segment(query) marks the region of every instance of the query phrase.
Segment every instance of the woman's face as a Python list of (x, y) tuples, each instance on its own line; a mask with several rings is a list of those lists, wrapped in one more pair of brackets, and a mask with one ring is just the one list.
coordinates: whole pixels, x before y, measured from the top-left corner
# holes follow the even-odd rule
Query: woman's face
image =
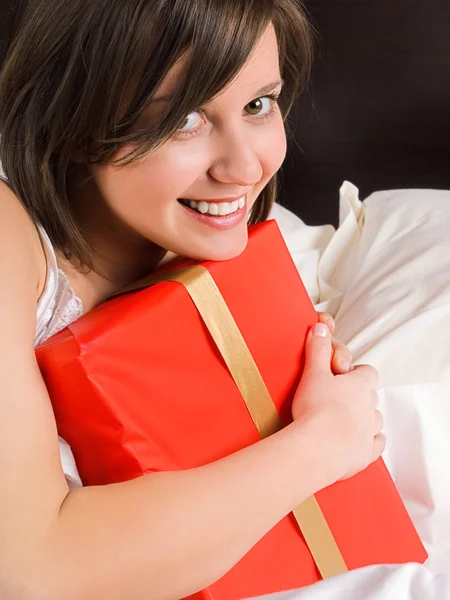
[[(247, 221), (249, 212), (260, 193), (282, 164), (287, 149), (283, 119), (277, 104), (270, 96), (278, 96), (282, 88), (275, 29), (270, 25), (244, 69), (230, 86), (200, 111), (187, 116), (185, 127), (157, 150), (127, 167), (90, 167), (97, 194), (114, 219), (115, 228), (119, 222), (129, 232), (175, 254), (198, 259), (225, 260), (237, 256), (245, 249), (247, 242)], [(180, 61), (165, 80), (143, 118), (156, 119), (164, 106), (164, 98), (173, 94), (182, 65)], [(119, 156), (128, 153), (131, 148), (125, 147)]]

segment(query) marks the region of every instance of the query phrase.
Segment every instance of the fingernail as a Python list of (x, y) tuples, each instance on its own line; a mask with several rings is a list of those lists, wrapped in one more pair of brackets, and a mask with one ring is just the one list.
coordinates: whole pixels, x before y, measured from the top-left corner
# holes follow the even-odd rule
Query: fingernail
[(333, 333), (335, 329), (335, 320), (331, 317), (330, 316), (327, 320), (327, 322), (332, 331)]
[(339, 361), (339, 366), (341, 370), (348, 371), (350, 370), (350, 364), (349, 360), (345, 359), (343, 359)]
[(317, 323), (313, 328), (313, 335), (319, 337), (325, 338), (328, 337), (329, 333), (329, 329), (327, 324), (322, 323)]

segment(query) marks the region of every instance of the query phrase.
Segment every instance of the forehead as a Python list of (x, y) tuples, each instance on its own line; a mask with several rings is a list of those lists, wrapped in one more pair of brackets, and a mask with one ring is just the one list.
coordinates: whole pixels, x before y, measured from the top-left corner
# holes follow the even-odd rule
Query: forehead
[[(238, 75), (230, 85), (216, 97), (219, 98), (235, 94), (251, 94), (265, 85), (281, 80), (279, 60), (278, 44), (275, 29), (271, 23), (258, 41), (253, 52), (249, 57), (246, 63)], [(175, 93), (177, 86), (184, 69), (186, 61), (186, 57), (181, 57), (169, 72), (158, 90), (155, 98), (170, 97)]]
[(257, 44), (254, 51), (241, 71), (236, 78), (227, 89), (223, 91), (221, 95), (230, 94), (241, 94), (246, 95), (251, 94), (268, 84), (282, 80), (281, 79), (279, 60), (278, 44), (274, 26), (270, 25), (265, 32)]

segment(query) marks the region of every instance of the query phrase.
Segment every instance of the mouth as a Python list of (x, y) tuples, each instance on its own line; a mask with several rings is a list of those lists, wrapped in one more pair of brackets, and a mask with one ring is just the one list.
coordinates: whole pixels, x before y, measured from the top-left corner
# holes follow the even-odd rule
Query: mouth
[(203, 201), (205, 200), (199, 201), (189, 199), (179, 198), (178, 202), (196, 212), (204, 216), (221, 217), (228, 217), (238, 212), (244, 208), (246, 204), (246, 196), (244, 196), (231, 202), (225, 202)]

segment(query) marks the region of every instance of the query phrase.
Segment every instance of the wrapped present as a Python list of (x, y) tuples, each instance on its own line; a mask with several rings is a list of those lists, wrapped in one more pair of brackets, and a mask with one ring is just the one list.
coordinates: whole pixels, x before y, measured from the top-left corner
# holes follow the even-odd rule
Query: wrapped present
[[(71, 445), (84, 485), (96, 485), (124, 481), (154, 472), (184, 470), (208, 464), (254, 443), (276, 431), (291, 420), (291, 403), (303, 369), (303, 354), (306, 335), (318, 318), (274, 221), (250, 227), (248, 247), (242, 255), (230, 261), (180, 264), (150, 277), (133, 291), (116, 297), (80, 319), (37, 349), (37, 357), (54, 406), (59, 434)], [(233, 600), (302, 587), (328, 576), (372, 564), (423, 562), (427, 556), (385, 465), (381, 459), (357, 476), (330, 486), (304, 502), (262, 538), (246, 556), (218, 582), (191, 598), (214, 600)]]

